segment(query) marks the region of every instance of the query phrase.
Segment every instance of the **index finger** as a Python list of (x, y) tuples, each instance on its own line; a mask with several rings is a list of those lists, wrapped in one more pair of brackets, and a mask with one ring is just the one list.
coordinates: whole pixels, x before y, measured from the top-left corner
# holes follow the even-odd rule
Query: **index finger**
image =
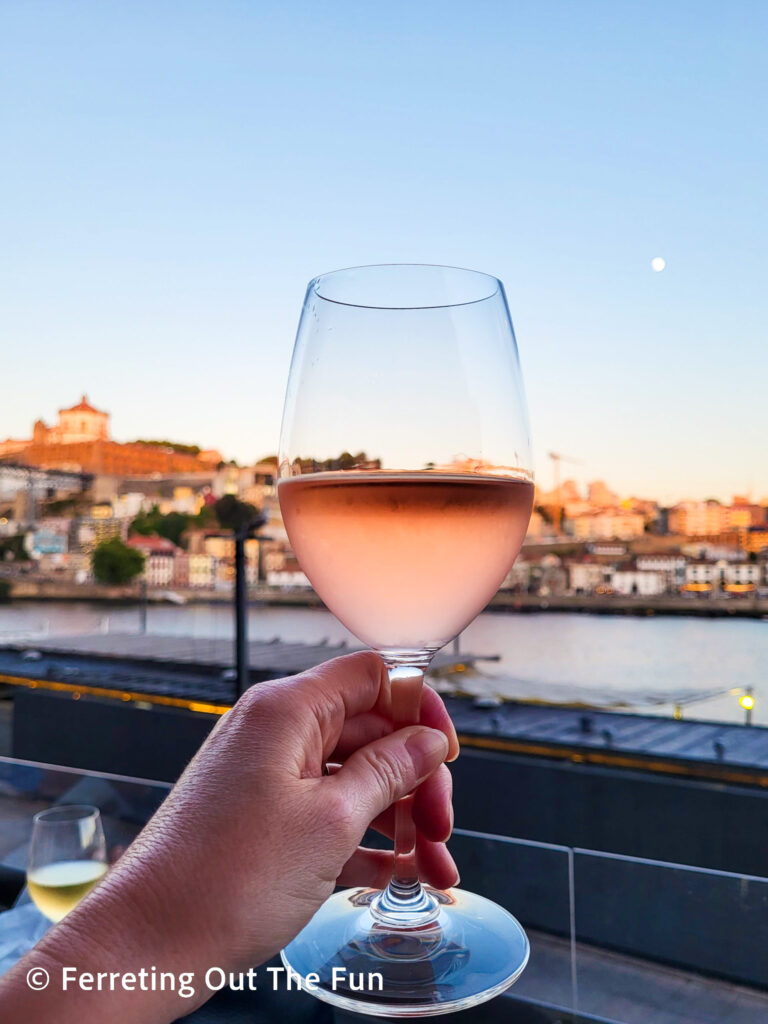
[(346, 720), (373, 709), (380, 700), (381, 691), (387, 686), (387, 671), (382, 661), (374, 652), (364, 651), (336, 658), (292, 679), (291, 687), (297, 707), (301, 707), (313, 716), (320, 730), (324, 755), (326, 759), (337, 744)]
[[(390, 732), (394, 729), (386, 704), (386, 696), (382, 694), (373, 710), (347, 719), (344, 724), (334, 749), (325, 755), (332, 760), (343, 761), (361, 746), (373, 741)], [(422, 689), (419, 718), (419, 723), (443, 732), (449, 740), (448, 762), (454, 761), (459, 754), (459, 745), (454, 725), (441, 698), (430, 686), (425, 684)]]

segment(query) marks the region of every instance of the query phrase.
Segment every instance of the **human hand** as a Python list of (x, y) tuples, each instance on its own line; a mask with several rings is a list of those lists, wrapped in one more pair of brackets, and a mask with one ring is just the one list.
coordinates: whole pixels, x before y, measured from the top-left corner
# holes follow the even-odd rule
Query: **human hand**
[[(183, 906), (168, 907), (168, 913), (180, 918), (179, 929), (206, 929), (214, 938), (215, 962), (239, 968), (263, 961), (280, 949), (302, 928), (337, 885), (383, 887), (392, 875), (393, 853), (357, 847), (369, 824), (390, 837), (394, 823), (393, 802), (416, 789), (412, 810), (417, 830), (417, 861), (422, 879), (441, 889), (458, 883), (456, 867), (444, 844), (452, 829), (451, 776), (442, 761), (459, 753), (455, 731), (440, 698), (428, 687), (422, 688), (421, 725), (394, 731), (390, 721), (390, 690), (386, 670), (376, 654), (359, 653), (329, 662), (301, 675), (252, 687), (218, 725), (180, 779), (169, 798), (125, 856), (129, 868), (162, 881), (164, 904), (177, 899)], [(197, 893), (192, 907), (180, 878), (187, 878)], [(329, 775), (323, 774), (327, 762), (342, 764)]]
[[(392, 802), (414, 791), (413, 815), (417, 830), (417, 859), (422, 879), (442, 889), (458, 882), (457, 870), (444, 844), (452, 827), (450, 774), (443, 763), (459, 753), (455, 731), (438, 695), (423, 687), (420, 725), (392, 731), (389, 683), (382, 661), (373, 653), (359, 653), (329, 662), (301, 675), (252, 687), (219, 722), (154, 817), (95, 890), (28, 955), (55, 968), (64, 963), (90, 971), (136, 971), (155, 963), (159, 971), (193, 971), (201, 977), (212, 964), (232, 972), (258, 965), (288, 943), (338, 885), (384, 886), (394, 864), (392, 852), (360, 849), (358, 845), (369, 824), (390, 836), (393, 824)], [(111, 1016), (140, 1024), (167, 1022), (205, 1001), (208, 991), (182, 1002), (174, 993), (114, 994), (104, 1003), (91, 992), (83, 999), (58, 997), (52, 990), (33, 994), (35, 1015), (40, 1024), (91, 1024)], [(0, 1010), (26, 1009), (30, 994), (23, 981), (27, 957), (12, 971), (0, 993)], [(328, 762), (342, 765), (329, 775), (323, 773)]]

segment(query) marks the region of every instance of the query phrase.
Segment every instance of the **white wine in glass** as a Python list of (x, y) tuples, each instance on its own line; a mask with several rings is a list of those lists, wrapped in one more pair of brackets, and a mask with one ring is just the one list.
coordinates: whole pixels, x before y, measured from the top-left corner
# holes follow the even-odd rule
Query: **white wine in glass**
[(34, 819), (27, 880), (30, 897), (41, 912), (52, 922), (59, 922), (79, 903), (106, 873), (107, 869), (105, 840), (99, 810), (89, 805), (63, 805), (37, 814)]
[[(325, 604), (357, 637), (380, 654), (389, 671), (394, 724), (417, 723), (424, 674), (434, 653), (460, 633), (487, 604), (509, 571), (523, 541), (534, 497), (527, 411), (515, 339), (501, 282), (487, 275), (454, 268), (413, 265), (386, 265), (348, 269), (316, 278), (308, 286), (293, 355), (281, 431), (278, 495), (288, 536), (299, 563)], [(416, 869), (410, 799), (395, 805), (394, 876), (385, 890), (355, 889), (333, 895), (282, 953), (285, 964), (302, 977), (319, 976), (315, 995), (344, 1009), (387, 1017), (412, 1017), (456, 1011), (493, 997), (515, 981), (529, 958), (528, 938), (514, 917), (487, 899), (456, 888), (444, 893), (421, 885)], [(361, 990), (345, 977), (380, 977), (383, 985)]]

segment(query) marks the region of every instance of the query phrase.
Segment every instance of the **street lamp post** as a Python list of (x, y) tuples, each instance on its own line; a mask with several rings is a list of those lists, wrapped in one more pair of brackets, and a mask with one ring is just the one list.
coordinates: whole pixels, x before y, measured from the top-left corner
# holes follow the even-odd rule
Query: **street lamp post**
[(218, 521), (223, 528), (232, 530), (234, 535), (235, 571), (234, 609), (235, 615), (235, 699), (239, 698), (249, 686), (247, 617), (246, 541), (250, 538), (266, 523), (267, 518), (259, 509), (248, 503), (240, 501), (233, 495), (225, 495), (215, 503), (215, 511)]
[(238, 699), (248, 687), (249, 681), (247, 620), (247, 589), (245, 544), (252, 531), (252, 524), (244, 524), (235, 530), (235, 652), (236, 674), (236, 699)]
[(745, 726), (752, 726), (754, 703), (754, 691), (753, 687), (747, 687), (744, 693), (740, 699), (740, 703), (745, 712)]

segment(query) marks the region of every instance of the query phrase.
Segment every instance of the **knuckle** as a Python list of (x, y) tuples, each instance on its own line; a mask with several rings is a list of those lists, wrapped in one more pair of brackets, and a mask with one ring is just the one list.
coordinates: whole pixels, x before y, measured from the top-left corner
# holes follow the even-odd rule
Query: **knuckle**
[(390, 750), (386, 748), (369, 747), (362, 750), (362, 755), (373, 770), (373, 774), (380, 787), (382, 795), (390, 803), (395, 800), (404, 786), (407, 776), (407, 769), (400, 759)]
[(249, 719), (255, 716), (259, 717), (265, 714), (269, 714), (274, 707), (279, 696), (278, 691), (281, 681), (270, 681), (252, 685), (242, 695), (237, 702), (236, 707), (241, 715)]
[(338, 695), (323, 686), (317, 686), (310, 694), (310, 704), (309, 709), (317, 721), (324, 725), (339, 720), (343, 721), (344, 715), (343, 705), (340, 701)]

